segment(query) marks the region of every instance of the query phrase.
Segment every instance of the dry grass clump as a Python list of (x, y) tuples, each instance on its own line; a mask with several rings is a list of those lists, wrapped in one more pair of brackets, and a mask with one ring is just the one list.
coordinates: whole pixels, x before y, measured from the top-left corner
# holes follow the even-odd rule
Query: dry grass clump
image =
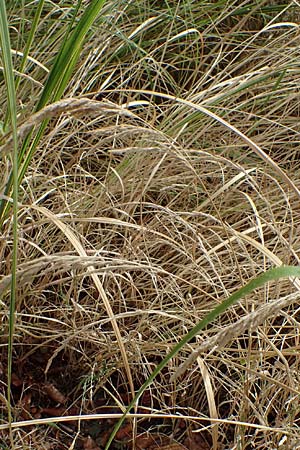
[[(273, 266), (299, 265), (299, 197), (275, 168), (279, 166), (296, 186), (299, 175), (299, 101), (298, 26), (284, 23), (284, 14), (295, 14), (293, 5), (283, 11), (262, 1), (261, 10), (249, 4), (166, 2), (138, 4), (107, 3), (97, 26), (91, 30), (78, 66), (61, 101), (31, 114), (46, 76), (39, 63), (32, 66), (31, 80), (21, 80), (19, 141), (34, 133), (44, 118), (50, 120), (20, 186), (18, 226), (19, 237), (18, 288), (14, 341), (13, 422), (32, 421), (29, 426), (13, 424), (14, 448), (88, 449), (87, 435), (102, 449), (114, 424), (113, 415), (123, 413), (132, 396), (170, 349), (208, 312), (252, 278)], [(224, 313), (178, 354), (144, 394), (138, 406), (137, 435), (147, 432), (170, 437), (190, 449), (300, 449), (299, 414), (299, 281), (291, 279), (268, 284)], [(0, 448), (8, 448), (6, 381), (9, 290), (11, 279), (12, 218), (9, 212), (2, 223), (0, 242), (1, 278), (1, 401)], [(62, 34), (48, 14), (54, 13), (63, 21), (67, 10), (55, 6), (41, 19), (40, 34), (49, 21), (49, 41), (36, 48), (35, 59), (45, 66), (51, 63), (44, 51), (55, 51)], [(188, 106), (188, 101), (205, 108), (237, 128), (263, 150), (268, 158), (261, 158), (232, 129)], [(10, 169), (10, 133), (4, 135), (0, 163), (2, 200)], [(131, 440), (136, 431), (133, 425), (126, 437), (120, 435), (110, 448), (135, 448)], [(70, 417), (56, 426), (54, 417), (105, 414), (105, 418), (77, 421)], [(1, 83), (2, 103), (6, 95)], [(189, 359), (182, 372), (177, 369)], [(156, 412), (166, 417), (154, 418)]]

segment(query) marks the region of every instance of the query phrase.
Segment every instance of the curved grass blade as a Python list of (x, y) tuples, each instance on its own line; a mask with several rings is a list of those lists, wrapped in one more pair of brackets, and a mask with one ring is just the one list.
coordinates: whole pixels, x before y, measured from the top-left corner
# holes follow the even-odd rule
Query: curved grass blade
[[(4, 0), (0, 0), (0, 41), (2, 52), (5, 82), (7, 93), (9, 119), (11, 123), (13, 138), (12, 167), (13, 201), (13, 239), (12, 262), (11, 272), (12, 273), (10, 297), (9, 318), (8, 353), (7, 386), (7, 399), (8, 415), (9, 425), (12, 421), (11, 398), (12, 355), (13, 349), (13, 339), (15, 323), (15, 315), (17, 291), (17, 280), (16, 275), (17, 269), (18, 247), (18, 183), (18, 153), (17, 122), (16, 94), (10, 40), (8, 23), (6, 9)], [(11, 433), (11, 442), (13, 447), (13, 439)]]
[(157, 366), (149, 377), (138, 391), (134, 399), (130, 403), (122, 417), (116, 425), (106, 445), (105, 450), (109, 449), (118, 431), (126, 418), (126, 416), (136, 404), (139, 399), (144, 392), (151, 384), (156, 377), (166, 366), (171, 359), (176, 356), (179, 351), (202, 330), (216, 319), (220, 315), (226, 311), (230, 307), (236, 303), (245, 296), (251, 293), (256, 289), (264, 285), (269, 282), (278, 280), (282, 278), (293, 277), (300, 277), (300, 267), (288, 266), (281, 266), (267, 271), (258, 276), (239, 289), (220, 304), (209, 313), (184, 336), (179, 343), (175, 345), (163, 360)]

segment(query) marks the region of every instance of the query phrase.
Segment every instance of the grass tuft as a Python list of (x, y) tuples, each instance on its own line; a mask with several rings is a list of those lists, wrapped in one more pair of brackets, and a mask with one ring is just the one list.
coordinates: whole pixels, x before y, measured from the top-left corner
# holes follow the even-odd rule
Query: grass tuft
[(242, 450), (297, 449), (300, 444), (299, 419), (299, 250), (299, 8), (296, 3), (216, 1), (175, 1), (127, 2), (115, 0), (1, 3), (0, 140), (0, 348), (0, 448), (74, 450), (175, 448), (179, 450)]

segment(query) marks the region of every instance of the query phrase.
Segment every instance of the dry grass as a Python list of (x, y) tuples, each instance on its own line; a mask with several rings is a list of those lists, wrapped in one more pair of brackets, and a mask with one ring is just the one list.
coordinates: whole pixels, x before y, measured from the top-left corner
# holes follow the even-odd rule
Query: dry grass
[[(51, 119), (21, 184), (19, 216), (19, 251), (18, 292), (14, 346), (14, 421), (34, 420), (30, 426), (14, 426), (14, 449), (83, 449), (83, 436), (88, 433), (102, 445), (93, 421), (64, 423), (60, 428), (43, 424), (42, 417), (108, 413), (105, 420), (99, 421), (100, 431), (111, 430), (113, 414), (122, 414), (132, 395), (171, 348), (207, 312), (256, 275), (277, 264), (299, 265), (299, 197), (286, 180), (299, 186), (299, 31), (297, 25), (274, 25), (283, 22), (296, 20), (296, 2), (282, 13), (271, 7), (268, 13), (245, 2), (240, 6), (231, 1), (226, 15), (224, 5), (216, 5), (209, 20), (208, 7), (199, 3), (167, 2), (135, 5), (107, 4), (100, 31), (93, 28), (63, 101), (31, 115), (46, 73), (36, 64), (29, 73), (34, 82), (25, 78), (19, 87), (20, 140), (46, 117)], [(142, 398), (137, 431), (149, 430), (173, 436), (188, 447), (187, 437), (193, 429), (203, 434), (203, 450), (300, 449), (299, 328), (299, 283), (287, 280), (260, 289), (220, 317), (177, 356)], [(7, 428), (5, 379), (9, 290), (11, 276), (12, 218), (8, 216), (2, 226), (0, 240), (1, 349), (2, 357), (0, 448), (11, 448)], [(235, 127), (263, 150), (272, 163), (252, 150), (234, 131), (187, 105), (189, 101), (207, 109)], [(4, 191), (10, 167), (9, 133), (2, 138), (0, 193)], [(53, 383), (67, 399), (60, 411), (44, 389), (45, 382)], [(56, 22), (51, 22), (48, 46), (55, 51), (54, 35), (60, 37)], [(49, 63), (43, 42), (34, 58), (47, 67)], [(141, 420), (141, 414), (163, 413), (166, 419)], [(112, 448), (127, 448), (125, 443), (116, 442)], [(175, 413), (185, 416), (184, 421), (175, 420)], [(5, 101), (4, 87), (1, 83), (1, 102)], [(176, 371), (188, 359), (182, 374)], [(250, 9), (237, 13), (243, 4)], [(159, 95), (146, 95), (146, 89)], [(180, 96), (187, 104), (176, 101)], [(270, 2), (261, 2), (266, 9)]]

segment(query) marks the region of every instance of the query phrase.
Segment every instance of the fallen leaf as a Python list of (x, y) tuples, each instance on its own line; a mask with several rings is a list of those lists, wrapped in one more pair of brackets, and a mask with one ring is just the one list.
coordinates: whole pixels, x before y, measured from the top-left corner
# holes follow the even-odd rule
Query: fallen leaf
[(27, 393), (29, 394), (26, 394), (20, 399), (18, 403), (21, 408), (22, 408), (21, 415), (21, 416), (23, 420), (31, 419), (31, 393)]
[(207, 442), (200, 434), (201, 433), (191, 433), (190, 436), (185, 439), (184, 444), (188, 450), (209, 450), (212, 448), (211, 447)]
[(173, 439), (169, 437), (162, 434), (156, 433), (144, 433), (137, 437), (135, 442), (135, 446), (136, 450), (187, 450), (187, 447), (177, 442)]
[(50, 416), (58, 416), (58, 417), (62, 416), (66, 413), (67, 409), (64, 407), (51, 407), (49, 408), (42, 408), (40, 412), (46, 414)]
[(126, 424), (120, 428), (115, 436), (117, 440), (127, 440), (131, 438), (132, 434), (132, 423), (128, 423)]
[(157, 450), (155, 449), (164, 450), (189, 450), (185, 446), (179, 443), (175, 443), (174, 441), (174, 443), (161, 447), (162, 446), (154, 447), (149, 448), (149, 450)]
[[(56, 416), (61, 417), (67, 414), (68, 415), (73, 415), (75, 416), (79, 414), (79, 408), (75, 407), (68, 408), (64, 406), (60, 406), (58, 407), (41, 408), (40, 411), (41, 414), (45, 414), (49, 416)], [(71, 426), (76, 426), (77, 422), (77, 420), (72, 420), (67, 423)]]
[(23, 383), (19, 377), (14, 373), (12, 373), (11, 378), (11, 384), (16, 387), (19, 387), (23, 385)]
[(86, 450), (100, 450), (100, 448), (97, 444), (91, 437), (92, 436), (88, 436), (88, 437), (84, 439), (83, 444), (83, 449)]
[(64, 404), (67, 400), (67, 398), (51, 383), (46, 383), (43, 385), (43, 389), (45, 392), (49, 397), (51, 399), (57, 403)]
[(156, 443), (155, 437), (153, 436), (149, 433), (144, 433), (141, 435), (137, 436), (135, 443), (136, 450), (143, 450), (148, 449)]

